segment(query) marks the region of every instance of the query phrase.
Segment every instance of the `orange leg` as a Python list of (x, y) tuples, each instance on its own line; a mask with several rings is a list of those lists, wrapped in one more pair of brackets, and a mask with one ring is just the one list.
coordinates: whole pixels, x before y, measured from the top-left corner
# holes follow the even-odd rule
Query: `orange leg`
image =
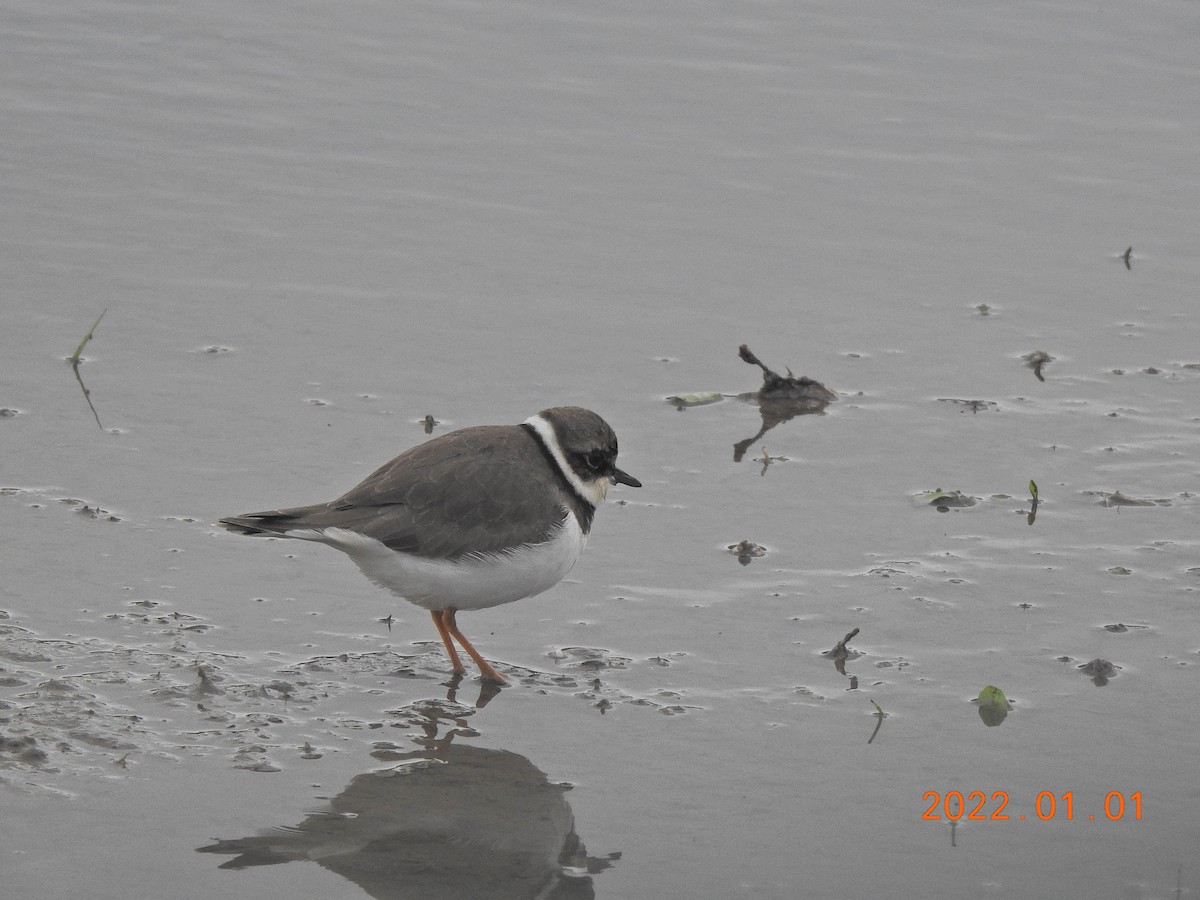
[(472, 645), (459, 629), (456, 623), (456, 609), (449, 608), (439, 611), (432, 611), (432, 615), (450, 657), (455, 672), (460, 674), (465, 671), (451, 640), (451, 635), (472, 658), (478, 667), (483, 678), (502, 685), (507, 684), (507, 680), (490, 665)]
[(456, 650), (450, 633), (443, 621), (442, 616), (452, 611), (445, 611), (431, 610), (431, 615), (449, 656), (454, 672), (460, 675), (466, 672)]

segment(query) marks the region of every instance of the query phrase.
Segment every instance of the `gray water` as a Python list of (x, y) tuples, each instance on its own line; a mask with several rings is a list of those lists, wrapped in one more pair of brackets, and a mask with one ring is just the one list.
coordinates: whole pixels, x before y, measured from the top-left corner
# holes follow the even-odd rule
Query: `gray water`
[[(1195, 310), (1200, 85), (1192, 5), (715, 3), (9, 4), (0, 53), (1, 408), (0, 877), (12, 896), (326, 897), (491, 896), (704, 897), (1188, 897), (1199, 889), (1194, 693), (1197, 686), (1200, 325)], [(619, 433), (622, 465), (646, 487), (613, 490), (575, 571), (547, 595), (461, 617), (462, 628), (515, 683), (483, 703), (472, 679), (454, 688), (428, 616), (378, 591), (332, 550), (236, 538), (210, 525), (223, 514), (330, 499), (424, 435), (425, 414), (450, 428), (521, 419), (565, 402), (596, 408)], [(817, 378), (839, 394), (827, 411), (778, 424), (734, 461), (733, 447), (761, 428), (759, 409), (733, 396), (759, 387), (759, 372), (736, 357), (745, 342), (771, 367)], [(921, 818), (952, 791), (983, 794), (982, 819)], [(229, 843), (267, 832), (264, 864), (224, 869)], [(985, 726), (974, 698), (998, 685), (1012, 706), (1001, 725)], [(922, 494), (958, 490), (977, 502), (939, 514)], [(679, 412), (666, 396), (721, 391), (722, 402)], [(745, 567), (726, 548), (744, 539), (767, 550)], [(822, 654), (857, 627), (843, 668)], [(65, 362), (103, 311), (77, 372)], [(1101, 684), (1080, 668), (1098, 658), (1118, 668)], [(1039, 381), (1024, 355), (1049, 353)]]

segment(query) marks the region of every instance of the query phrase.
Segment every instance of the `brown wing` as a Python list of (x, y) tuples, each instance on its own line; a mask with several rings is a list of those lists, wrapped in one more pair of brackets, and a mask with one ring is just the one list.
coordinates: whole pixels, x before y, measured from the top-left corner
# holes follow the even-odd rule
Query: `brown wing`
[(345, 528), (375, 538), (393, 549), (427, 557), (457, 558), (473, 552), (495, 553), (519, 544), (545, 541), (550, 535), (546, 522), (556, 526), (564, 520), (566, 500), (557, 474), (532, 435), (519, 426), (480, 426), (451, 433), (414, 447), (380, 468), (337, 500), (324, 504), (256, 513), (221, 520), (221, 524), (241, 533), (280, 534), (299, 529)]

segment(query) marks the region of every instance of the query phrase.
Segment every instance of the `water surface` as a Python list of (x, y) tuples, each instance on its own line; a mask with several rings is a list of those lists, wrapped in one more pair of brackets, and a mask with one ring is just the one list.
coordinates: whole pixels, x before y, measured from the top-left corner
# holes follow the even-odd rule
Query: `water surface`
[[(1049, 896), (1170, 897), (1199, 883), (1190, 699), (1197, 682), (1198, 330), (1194, 313), (1197, 98), (1191, 6), (1160, 1), (1129, 11), (1066, 3), (953, 9), (943, 4), (737, 4), (155, 5), (49, 3), (12, 10), (1, 60), (5, 100), (0, 222), (4, 243), (3, 517), (7, 564), (0, 594), (0, 722), (5, 884), (16, 896), (193, 896), (404, 896), (404, 879), (377, 881), (355, 853), (372, 844), (399, 852), (456, 829), (479, 863), (426, 855), (454, 895), (480, 895), (503, 849), (529, 863), (505, 886), (620, 897)], [(224, 514), (331, 498), (423, 435), (426, 413), (450, 427), (513, 421), (562, 402), (592, 406), (612, 423), (642, 491), (613, 491), (577, 569), (545, 596), (463, 617), (463, 628), (516, 683), (479, 708), (476, 684), (453, 689), (426, 614), (393, 602), (327, 548), (241, 540), (209, 525)], [(471, 820), (478, 791), (412, 782), (430, 817), (396, 820), (392, 805), (326, 833), (340, 802), (410, 760), (474, 770), (474, 759), (505, 761), (524, 781), (501, 796), (513, 822), (538, 816), (548, 827), (511, 836), (446, 821), (447, 809)], [(679, 412), (663, 398), (688, 391), (752, 392), (759, 373), (736, 358), (743, 341), (772, 366), (817, 378), (840, 394), (825, 412), (777, 425), (735, 463), (732, 447), (760, 430), (759, 410), (737, 399)], [(194, 851), (282, 826), (302, 828), (286, 862), (219, 868), (235, 856)], [(923, 821), (927, 793), (1007, 793), (1009, 820)], [(1003, 724), (988, 728), (971, 699), (992, 683), (1013, 702)], [(100, 428), (64, 359), (106, 308), (80, 367)], [(941, 514), (919, 498), (930, 489), (959, 490), (977, 503)], [(1103, 799), (1141, 793), (1142, 817), (1108, 821)], [(726, 547), (744, 539), (768, 551), (744, 567)], [(858, 627), (843, 669), (821, 654)], [(1098, 657), (1118, 667), (1102, 686), (1080, 668)], [(1021, 358), (1038, 349), (1054, 356), (1038, 380)], [(1055, 815), (1037, 818), (1040, 793), (1056, 797)], [(1040, 488), (1036, 521), (1028, 525), (1031, 478)]]

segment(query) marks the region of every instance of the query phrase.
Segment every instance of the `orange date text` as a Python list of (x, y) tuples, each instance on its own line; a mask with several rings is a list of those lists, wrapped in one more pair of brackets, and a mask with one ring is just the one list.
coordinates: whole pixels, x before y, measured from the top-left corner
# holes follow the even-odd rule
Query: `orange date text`
[(1128, 794), (1116, 790), (1109, 791), (1093, 812), (1077, 811), (1075, 794), (1071, 791), (1056, 793), (1048, 790), (1036, 793), (1028, 814), (1009, 809), (1010, 799), (1008, 792), (999, 790), (993, 792), (952, 790), (943, 792), (931, 791), (924, 792), (922, 800), (926, 805), (920, 819), (930, 821), (1001, 821), (1033, 819), (1043, 821), (1076, 819), (1119, 821), (1126, 819), (1142, 820), (1142, 793), (1138, 790)]

